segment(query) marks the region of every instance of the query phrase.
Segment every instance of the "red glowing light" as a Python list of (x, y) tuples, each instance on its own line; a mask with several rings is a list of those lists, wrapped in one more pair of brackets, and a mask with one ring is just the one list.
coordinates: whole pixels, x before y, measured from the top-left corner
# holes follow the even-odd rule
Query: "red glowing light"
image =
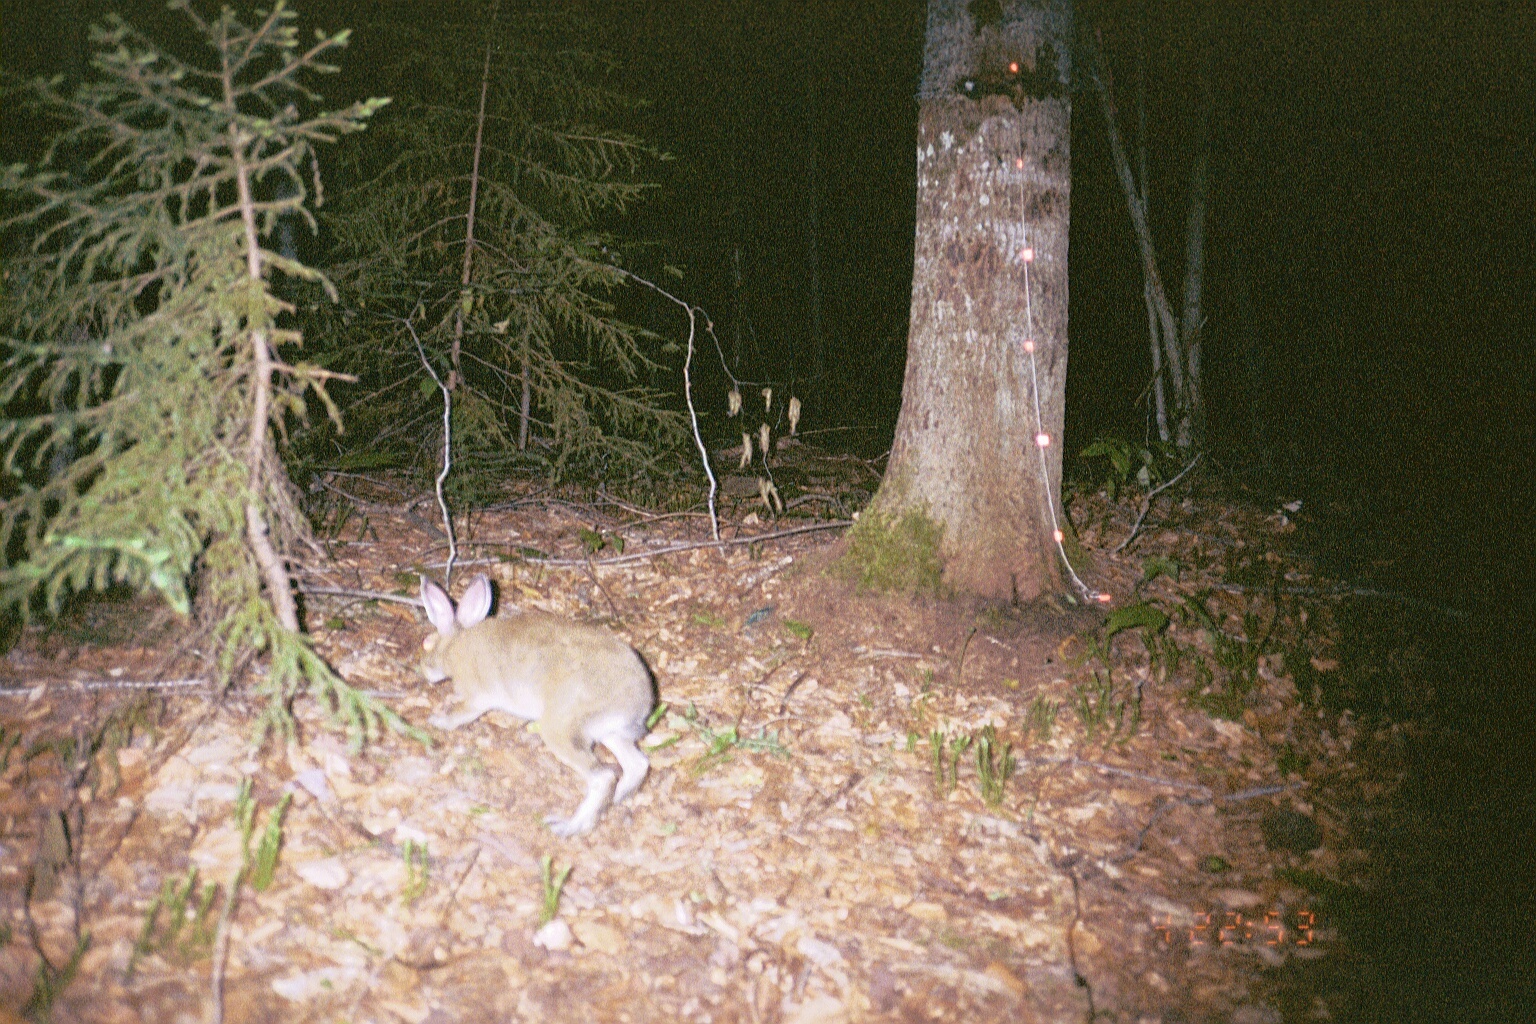
[(1023, 169), (1024, 165), (1024, 160), (1021, 156), (1015, 159), (1015, 167), (1018, 169)]
[(1008, 65), (1009, 74), (1018, 74), (1020, 69), (1019, 63), (1016, 60)]
[(1031, 248), (1026, 248), (1021, 250), (1019, 259), (1024, 262), (1032, 262), (1034, 255), (1034, 250)]
[(1035, 435), (1035, 442), (1038, 447), (1043, 449), (1049, 446), (1050, 442), (1050, 438), (1048, 434), (1044, 432), (1040, 432)]
[(1107, 594), (1101, 593), (1096, 595), (1096, 599), (1098, 602), (1108, 604), (1111, 600), (1111, 596)]
[(1052, 532), (1055, 542), (1059, 544), (1063, 542), (1064, 538), (1063, 531), (1058, 529)]
[(1035, 342), (1031, 339), (1026, 339), (1023, 343), (1024, 352), (1033, 353), (1035, 350)]

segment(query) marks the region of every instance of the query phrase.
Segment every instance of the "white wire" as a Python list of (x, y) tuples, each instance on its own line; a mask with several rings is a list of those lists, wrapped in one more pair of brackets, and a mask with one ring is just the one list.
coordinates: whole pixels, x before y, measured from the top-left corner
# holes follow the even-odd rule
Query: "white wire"
[[(1045, 448), (1038, 443), (1038, 437), (1045, 434), (1039, 391), (1035, 338), (1032, 313), (1032, 295), (1029, 272), (1031, 260), (1024, 259), (1022, 249), (1019, 256), (1024, 268), (1024, 287), (1026, 306), (1025, 351), (1029, 359), (1030, 380), (1036, 430), (1031, 440), (1039, 453), (1042, 489), (1047, 513), (1052, 527), (1052, 536), (1063, 566), (1085, 601), (1095, 603), (1105, 600), (1108, 596), (1088, 587), (1075, 572), (1066, 554), (1053, 492), (1050, 485), (1048, 464)], [(1019, 195), (1020, 223), (1024, 249), (1029, 249), (1028, 226), (1024, 213), (1025, 207), (1024, 184), (1021, 156), (1020, 160)]]

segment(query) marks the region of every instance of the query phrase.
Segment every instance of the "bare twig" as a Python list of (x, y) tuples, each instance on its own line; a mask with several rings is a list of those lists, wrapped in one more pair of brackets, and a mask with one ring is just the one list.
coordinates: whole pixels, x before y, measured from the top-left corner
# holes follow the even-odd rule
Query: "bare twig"
[(1150, 509), (1153, 500), (1156, 496), (1174, 485), (1193, 469), (1203, 456), (1203, 453), (1197, 453), (1193, 459), (1174, 477), (1148, 493), (1144, 499), (1140, 513), (1129, 534), (1125, 540), (1113, 550), (1114, 555), (1120, 553), (1136, 536)]
[(247, 871), (247, 865), (242, 865), (226, 888), (226, 898), (217, 924), (213, 955), (213, 965), (211, 983), (211, 1006), (209, 1016), (210, 1024), (222, 1024), (224, 1016), (223, 997), (223, 984), (228, 952), (230, 928), (241, 884)]
[(854, 653), (867, 657), (879, 657), (900, 658), (921, 659), (926, 656), (920, 653), (885, 648), (874, 648), (858, 645), (853, 648)]
[(978, 627), (973, 626), (966, 638), (962, 646), (957, 662), (957, 686), (963, 685), (963, 671), (965, 658), (970, 643), (978, 631)]
[[(720, 542), (720, 534), (716, 503), (718, 483), (709, 460), (708, 452), (701, 435), (691, 390), (691, 363), (695, 348), (696, 318), (703, 310), (673, 295), (653, 282), (639, 276), (615, 264), (613, 269), (622, 275), (649, 288), (682, 307), (689, 318), (689, 331), (683, 373), (685, 388), (685, 400), (688, 407), (694, 437), (709, 483), (708, 505), (713, 537), (716, 542)], [(705, 329), (713, 337), (713, 324), (705, 313)]]
[(623, 618), (611, 595), (597, 577), (592, 565), (592, 561), (589, 557), (583, 567), (588, 577), (603, 595), (616, 619)]
[[(445, 565), (444, 586), (450, 584), (453, 565), (457, 557), (456, 540), (452, 521), (443, 493), (443, 483), (451, 468), (451, 397), (450, 390), (439, 377), (427, 358), (423, 347), (409, 317), (403, 321), (414, 341), (421, 361), (441, 391), (444, 403), (443, 414), (443, 466), (435, 481), (435, 494), (443, 517), (449, 548), (449, 556)], [(478, 136), (476, 157), (478, 161)], [(470, 254), (466, 251), (466, 261)]]
[(801, 671), (792, 681), (786, 689), (778, 709), (778, 714), (782, 716), (785, 714), (789, 699), (807, 676), (807, 671)]

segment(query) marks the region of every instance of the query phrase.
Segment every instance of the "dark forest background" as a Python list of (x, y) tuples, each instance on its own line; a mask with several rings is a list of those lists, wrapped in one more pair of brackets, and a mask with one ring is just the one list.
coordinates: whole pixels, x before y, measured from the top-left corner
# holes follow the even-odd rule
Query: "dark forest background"
[[(1393, 585), (1421, 577), (1473, 601), (1504, 568), (1529, 568), (1523, 552), (1484, 539), (1518, 540), (1536, 427), (1532, 409), (1536, 216), (1532, 208), (1532, 140), (1536, 135), (1536, 13), (1523, 5), (1420, 3), (1156, 3), (1107, 0), (1077, 5), (1079, 22), (1102, 31), (1128, 135), (1137, 33), (1145, 31), (1153, 217), (1166, 281), (1179, 281), (1185, 187), (1201, 76), (1216, 94), (1208, 242), (1206, 356), (1212, 454), (1223, 467), (1279, 496), (1313, 498), (1318, 508), (1343, 506), (1427, 558)], [(899, 405), (910, 297), (916, 108), (925, 8), (921, 2), (692, 2), (584, 6), (593, 44), (618, 58), (622, 85), (651, 103), (634, 126), (677, 159), (660, 166), (660, 189), (623, 228), (687, 274), (680, 290), (709, 311), (739, 377), (791, 386), (806, 402), (804, 427), (824, 444), (875, 454), (886, 449)], [(1074, 103), (1071, 345), (1066, 450), (1073, 454), (1098, 435), (1145, 436), (1148, 363), (1139, 263), (1096, 102), (1085, 92)], [(3, 66), (20, 77), (80, 69), (88, 49), (83, 26), (109, 6), (96, 0), (46, 3), (5, 3)], [(372, 72), (391, 57), (383, 24), (429, 26), (436, 5), (334, 1), (300, 6), (306, 23), (356, 30), (329, 92), (346, 99), (378, 91)], [(36, 145), (22, 112), (3, 111), (6, 157), (24, 157)], [(114, 7), (149, 29), (167, 21), (159, 2), (135, 0)], [(733, 250), (740, 249), (741, 289), (733, 287)]]

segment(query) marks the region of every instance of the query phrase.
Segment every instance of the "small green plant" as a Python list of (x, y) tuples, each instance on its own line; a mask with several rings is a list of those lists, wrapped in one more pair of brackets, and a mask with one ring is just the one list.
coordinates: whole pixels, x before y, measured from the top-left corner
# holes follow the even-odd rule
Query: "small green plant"
[(1059, 707), (1056, 703), (1038, 695), (1031, 704), (1027, 717), (1027, 729), (1043, 742), (1048, 742), (1052, 735)]
[(558, 912), (558, 905), (563, 888), (574, 866), (569, 865), (557, 873), (553, 868), (552, 856), (546, 855), (541, 858), (542, 904), (539, 922), (540, 927), (554, 919)]
[(185, 962), (195, 960), (211, 951), (213, 945), (215, 925), (210, 919), (211, 908), (220, 888), (216, 882), (208, 882), (198, 891), (198, 868), (193, 864), (179, 882), (173, 878), (166, 879), (162, 888), (145, 912), (138, 937), (129, 958), (126, 979), (131, 980), (140, 957), (157, 951)]
[(778, 730), (760, 729), (756, 736), (740, 736), (738, 725), (732, 725), (720, 730), (712, 729), (703, 723), (694, 705), (690, 703), (689, 709), (684, 715), (684, 721), (705, 742), (706, 750), (694, 763), (690, 770), (691, 774), (697, 777), (730, 760), (733, 750), (741, 750), (754, 753), (767, 753), (782, 757), (789, 757), (789, 751), (780, 743)]
[(596, 555), (606, 548), (610, 548), (617, 554), (623, 554), (625, 546), (624, 538), (617, 534), (608, 534), (584, 528), (580, 532), (580, 539), (583, 547), (589, 555)]
[(402, 884), (402, 900), (407, 904), (411, 904), (426, 892), (430, 879), (430, 858), (426, 843), (407, 838), (401, 845), (401, 854), (405, 869), (405, 878)]
[(253, 888), (260, 892), (265, 891), (272, 883), (282, 840), (282, 820), (292, 800), (292, 792), (284, 793), (277, 806), (269, 812), (266, 824), (254, 853), (251, 848), (251, 841), (254, 834), (255, 803), (251, 795), (252, 780), (248, 777), (243, 780), (236, 800), (234, 815), (242, 834), (243, 868)]
[(724, 619), (712, 612), (707, 610), (697, 611), (692, 614), (692, 619), (696, 624), (715, 629), (722, 628), (727, 624)]
[(1207, 664), (1205, 658), (1196, 653), (1195, 682), (1186, 692), (1190, 703), (1216, 717), (1235, 720), (1241, 716), (1248, 695), (1257, 687), (1259, 658), (1271, 649), (1271, 642), (1279, 615), (1278, 607), (1267, 629), (1260, 635), (1259, 616), (1249, 609), (1242, 615), (1244, 637), (1231, 636), (1222, 629), (1208, 609), (1209, 591), (1203, 591), (1182, 601), (1179, 612), (1186, 623), (1202, 630), (1211, 648), (1211, 659), (1220, 671), (1220, 675)]
[(1138, 602), (1117, 609), (1107, 618), (1101, 629), (1102, 639), (1106, 642), (1122, 631), (1133, 628), (1148, 629), (1157, 632), (1167, 627), (1168, 615), (1154, 604), (1147, 602)]
[(1231, 869), (1231, 865), (1223, 858), (1218, 855), (1209, 855), (1202, 859), (1201, 864), (1202, 869), (1208, 873), (1213, 874), (1223, 874), (1227, 872)]
[(19, 730), (11, 731), (0, 725), (0, 772), (4, 772), (9, 766), (11, 754), (20, 742), (22, 735)]
[(1119, 696), (1109, 670), (1093, 670), (1092, 681), (1078, 684), (1074, 689), (1074, 709), (1085, 731), (1087, 740), (1091, 742), (1102, 732), (1106, 741), (1117, 736), (1128, 738), (1136, 733), (1140, 719), (1140, 699)]
[(785, 619), (782, 623), (783, 628), (792, 635), (803, 641), (808, 641), (814, 633), (813, 627), (806, 623), (792, 619)]
[(1176, 582), (1181, 578), (1182, 566), (1179, 561), (1167, 556), (1158, 555), (1147, 558), (1143, 563), (1143, 576), (1137, 583), (1135, 589), (1138, 594), (1148, 585), (1160, 577), (1166, 576)]
[(1011, 752), (1011, 744), (1007, 743), (998, 746), (995, 728), (989, 724), (983, 728), (975, 740), (980, 791), (985, 803), (994, 807), (1001, 804), (1007, 783), (1016, 770), (1016, 762)]
[(669, 709), (669, 705), (665, 702), (659, 702), (648, 717), (646, 721), (646, 729), (653, 729), (656, 725), (666, 714)]
[(929, 737), (931, 762), (933, 770), (935, 791), (940, 797), (944, 797), (954, 790), (958, 782), (958, 766), (960, 759), (973, 742), (972, 737), (960, 734), (950, 737), (940, 730), (932, 730)]
[(1176, 446), (1159, 442), (1143, 445), (1115, 437), (1100, 437), (1083, 450), (1079, 456), (1085, 460), (1105, 459), (1106, 463), (1099, 479), (1101, 488), (1107, 491), (1111, 501), (1117, 501), (1120, 493), (1134, 482), (1135, 486), (1142, 491), (1150, 491), (1169, 477), (1169, 471), (1180, 465), (1180, 452)]
[(256, 806), (252, 793), (252, 781), (248, 776), (242, 781), (232, 813), (242, 838), (242, 864), (224, 887), (211, 880), (198, 889), (198, 868), (193, 864), (179, 883), (169, 878), (145, 912), (141, 929), (130, 956), (125, 979), (131, 980), (140, 957), (155, 950), (187, 962), (210, 954), (218, 928), (211, 914), (216, 897), (223, 891), (223, 916), (229, 916), (241, 882), (248, 881), (258, 891), (264, 891), (271, 885), (282, 842), (282, 821), (293, 795), (287, 792), (269, 813), (266, 824), (254, 849)]

